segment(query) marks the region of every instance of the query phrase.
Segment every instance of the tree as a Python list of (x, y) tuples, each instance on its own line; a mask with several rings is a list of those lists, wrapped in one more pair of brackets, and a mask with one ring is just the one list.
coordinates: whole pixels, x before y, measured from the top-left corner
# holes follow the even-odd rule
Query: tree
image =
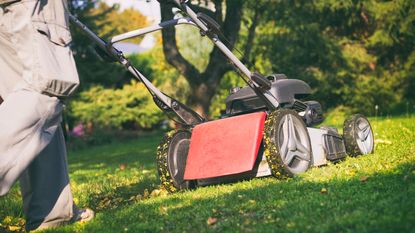
[[(126, 9), (120, 12), (118, 3), (110, 7), (104, 2), (100, 2), (98, 6), (94, 8), (91, 12), (92, 15), (99, 15), (107, 11), (106, 16), (107, 17), (99, 19), (96, 23), (97, 23), (99, 27), (99, 31), (98, 32), (101, 36), (106, 37), (114, 36), (123, 33), (137, 29), (142, 28), (148, 25), (147, 18), (142, 14), (138, 11), (132, 8)], [(142, 40), (142, 36), (128, 40), (138, 44)]]
[[(214, 47), (209, 56), (209, 60), (208, 64), (204, 70), (200, 71), (189, 61), (181, 54), (177, 45), (176, 34), (176, 30), (173, 26), (162, 31), (163, 49), (167, 62), (177, 69), (188, 81), (190, 88), (190, 95), (188, 99), (188, 104), (201, 114), (205, 116), (209, 116), (209, 108), (213, 98), (219, 86), (220, 81), (224, 74), (233, 68), (225, 61), (221, 52), (218, 48)], [(236, 43), (241, 24), (243, 3), (241, 1), (229, 0), (224, 1), (226, 6), (225, 15), (223, 15), (223, 10), (224, 0), (213, 0), (214, 10), (209, 9), (200, 5), (190, 5), (196, 12), (202, 12), (214, 18), (221, 26), (225, 35), (229, 40), (229, 45), (231, 49)], [(173, 6), (165, 1), (160, 1), (161, 16), (162, 20), (168, 20), (174, 17), (172, 10)]]
[[(343, 104), (351, 107), (353, 111), (369, 114), (374, 114), (376, 104), (385, 112), (391, 112), (398, 108), (400, 103), (415, 102), (412, 89), (414, 85), (414, 76), (415, 6), (414, 1), (406, 0), (392, 1), (364, 0), (346, 1), (324, 0), (311, 1), (303, 0), (290, 1), (274, 0), (261, 15), (264, 23), (257, 28), (257, 39), (253, 49), (258, 56), (257, 64), (267, 71), (281, 72), (286, 73), (289, 78), (297, 78), (305, 80), (313, 87), (314, 98), (322, 102), (324, 107), (329, 109)], [(401, 105), (400, 112), (404, 111)]]
[[(103, 3), (92, 0), (83, 1), (77, 0), (71, 0), (73, 12), (79, 19), (93, 31), (103, 38), (106, 39), (112, 36), (146, 26), (148, 23), (145, 16), (138, 11), (131, 9), (126, 9), (120, 13), (118, 5), (110, 6)], [(83, 32), (74, 27), (72, 31), (73, 39), (73, 49), (81, 82), (81, 88), (86, 89), (96, 84), (108, 87), (116, 87), (120, 88), (131, 80), (132, 76), (125, 70), (123, 66), (116, 63), (106, 63), (99, 59), (92, 42), (88, 40)], [(142, 39), (138, 38), (133, 41), (137, 43)]]
[[(99, 128), (103, 127), (108, 128), (139, 129), (144, 129), (151, 128), (160, 123), (164, 119), (162, 113), (153, 102), (151, 97), (146, 90), (144, 86), (136, 81), (130, 81), (133, 77), (123, 66), (117, 63), (107, 63), (98, 58), (92, 42), (88, 40), (83, 32), (73, 26), (73, 49), (81, 82), (80, 92), (68, 106), (69, 113), (67, 117), (69, 125), (79, 122), (87, 123), (92, 123)], [(147, 24), (146, 18), (139, 12), (130, 8), (119, 13), (117, 6), (110, 7), (104, 3), (96, 4), (97, 1), (89, 0), (87, 1), (72, 1), (73, 9), (73, 13), (86, 25), (93, 31), (103, 38), (107, 38), (120, 33), (143, 27)], [(155, 64), (154, 58), (147, 55), (132, 55), (129, 60), (150, 76), (147, 77), (152, 78), (152, 69), (151, 64)]]

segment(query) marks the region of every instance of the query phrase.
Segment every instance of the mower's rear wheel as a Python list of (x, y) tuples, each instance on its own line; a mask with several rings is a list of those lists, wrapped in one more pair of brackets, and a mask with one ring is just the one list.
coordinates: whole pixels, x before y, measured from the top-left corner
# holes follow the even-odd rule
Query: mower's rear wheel
[(189, 149), (190, 143), (191, 132), (187, 130), (178, 130), (167, 133), (161, 142), (157, 149), (157, 164), (159, 176), (161, 181), (161, 185), (168, 191), (172, 193), (184, 189), (190, 189), (195, 187), (195, 182), (191, 181), (184, 181), (184, 172), (188, 153)]
[(312, 161), (312, 155), (310, 139), (306, 126), (303, 120), (295, 111), (286, 109), (280, 109), (269, 114), (265, 123), (264, 132), (264, 153), (273, 176), (278, 177), (290, 177), (297, 174), (305, 172), (309, 168)]
[(343, 136), (347, 153), (351, 156), (363, 155), (373, 153), (374, 149), (374, 137), (372, 129), (368, 119), (364, 115), (360, 114), (355, 114), (345, 120), (344, 125), (343, 132)]

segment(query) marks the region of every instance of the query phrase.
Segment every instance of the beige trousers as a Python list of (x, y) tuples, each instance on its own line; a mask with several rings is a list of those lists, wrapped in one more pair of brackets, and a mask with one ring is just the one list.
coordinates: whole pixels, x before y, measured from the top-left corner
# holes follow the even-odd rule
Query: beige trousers
[(0, 8), (0, 96), (5, 100), (0, 106), (0, 196), (6, 195), (12, 185), (20, 178), (20, 182), (23, 201), (23, 209), (26, 219), (26, 226), (27, 230), (60, 225), (71, 219), (75, 207), (70, 188), (67, 166), (65, 142), (60, 124), (63, 105), (60, 100), (49, 93), (46, 95), (40, 88), (44, 78), (49, 78), (62, 72), (69, 72), (76, 75), (73, 64), (67, 64), (73, 61), (72, 55), (68, 47), (53, 43), (47, 35), (36, 30), (32, 25), (30, 19), (30, 4), (18, 4), (7, 8)]

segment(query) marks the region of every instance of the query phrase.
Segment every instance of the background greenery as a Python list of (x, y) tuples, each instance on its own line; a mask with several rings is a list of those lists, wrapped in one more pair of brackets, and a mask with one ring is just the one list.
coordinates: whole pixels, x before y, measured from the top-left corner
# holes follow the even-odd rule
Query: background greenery
[[(296, 78), (304, 80), (310, 84), (313, 90), (312, 98), (320, 101), (327, 112), (339, 107), (336, 111), (360, 112), (370, 116), (378, 115), (383, 116), (413, 113), (415, 109), (415, 31), (415, 2), (410, 0), (381, 1), (373, 0), (366, 1), (361, 0), (345, 1), (323, 0), (310, 1), (304, 0), (283, 1), (275, 0), (264, 0), (260, 1), (243, 1), (242, 23), (236, 47), (243, 48), (248, 41), (248, 31), (255, 17), (255, 9), (262, 9), (258, 18), (251, 52), (247, 56), (248, 65), (265, 74), (276, 73), (285, 73), (290, 78)], [(79, 71), (82, 81), (82, 88), (80, 93), (70, 105), (68, 115), (70, 125), (80, 122), (92, 122), (98, 126), (132, 129), (155, 128), (165, 119), (139, 85), (130, 81), (132, 77), (119, 65), (105, 63), (97, 58), (88, 40), (79, 31), (74, 30), (74, 46)], [(115, 34), (148, 25), (146, 18), (139, 13), (131, 9), (120, 12), (117, 7), (111, 7), (91, 1), (82, 1), (84, 6), (73, 7), (81, 20), (105, 38)], [(157, 44), (152, 50), (144, 54), (129, 56), (135, 65), (162, 90), (184, 102), (189, 98), (189, 86), (185, 79), (174, 69), (166, 63), (161, 46), (161, 37), (156, 32)], [(206, 38), (201, 38), (197, 30), (184, 26), (178, 28), (177, 39), (179, 48), (184, 57), (193, 63), (197, 69), (202, 70), (206, 67), (212, 45)], [(213, 118), (218, 117), (224, 108), (224, 101), (230, 87), (243, 85), (242, 80), (232, 73), (227, 73), (222, 79), (210, 108), (209, 115)], [(205, 0), (192, 2), (203, 7)], [(102, 107), (96, 108), (98, 98)], [(374, 111), (377, 104), (378, 112)], [(138, 43), (140, 39), (133, 41)]]

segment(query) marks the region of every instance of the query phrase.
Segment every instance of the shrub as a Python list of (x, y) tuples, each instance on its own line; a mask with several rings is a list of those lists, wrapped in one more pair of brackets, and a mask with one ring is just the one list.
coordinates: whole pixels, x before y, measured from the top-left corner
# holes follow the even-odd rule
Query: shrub
[(106, 89), (101, 86), (95, 86), (86, 91), (80, 93), (80, 95), (78, 99), (71, 102), (70, 111), (71, 109), (70, 116), (82, 122), (90, 122), (99, 127), (111, 127), (121, 129), (148, 129), (153, 127), (165, 119), (163, 115), (156, 105), (153, 102), (152, 97), (148, 93), (144, 86), (136, 81), (132, 81), (130, 84), (126, 84), (120, 89)]

